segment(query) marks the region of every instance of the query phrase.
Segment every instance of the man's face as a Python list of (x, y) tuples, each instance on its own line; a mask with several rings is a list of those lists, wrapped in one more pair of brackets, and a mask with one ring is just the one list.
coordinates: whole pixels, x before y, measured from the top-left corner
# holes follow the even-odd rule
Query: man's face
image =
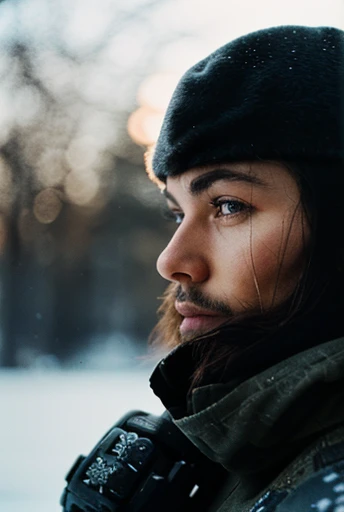
[(214, 165), (192, 169), (176, 177), (168, 177), (165, 193), (168, 206), (178, 225), (177, 229), (170, 242), (158, 259), (157, 266), (159, 273), (168, 280), (179, 284), (174, 307), (183, 317), (180, 327), (181, 338), (185, 340), (205, 333), (218, 327), (236, 314), (246, 311), (266, 311), (287, 299), (294, 290), (302, 272), (309, 235), (309, 230), (300, 200), (300, 193), (296, 181), (285, 167), (277, 163), (254, 162)]

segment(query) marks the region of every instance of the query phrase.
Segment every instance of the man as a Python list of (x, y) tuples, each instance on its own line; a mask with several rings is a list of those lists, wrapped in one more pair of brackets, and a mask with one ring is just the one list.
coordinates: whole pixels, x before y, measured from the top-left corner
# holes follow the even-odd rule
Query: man
[(177, 224), (176, 232), (158, 260), (158, 270), (170, 283), (160, 310), (161, 318), (153, 333), (154, 342), (174, 349), (159, 363), (151, 378), (151, 385), (173, 417), (176, 425), (209, 459), (223, 465), (229, 476), (208, 510), (223, 512), (276, 511), (342, 511), (344, 500), (343, 470), (344, 448), (343, 372), (344, 368), (342, 288), (343, 282), (343, 235), (342, 222), (344, 136), (343, 131), (344, 39), (341, 30), (326, 27), (316, 28), (292, 26), (267, 29), (240, 38), (224, 46), (191, 68), (180, 81), (170, 103), (154, 153), (150, 175), (162, 188), (170, 212)]
[(152, 335), (154, 343), (173, 349), (154, 369), (150, 384), (165, 406), (177, 429), (173, 430), (171, 422), (136, 412), (125, 417), (105, 436), (87, 459), (78, 460), (67, 478), (69, 483), (61, 501), (67, 512), (109, 510), (148, 511), (267, 512), (344, 512), (344, 335), (343, 306), (344, 269), (343, 190), (344, 133), (343, 128), (344, 34), (335, 28), (285, 27), (271, 28), (244, 36), (222, 47), (189, 70), (180, 81), (170, 103), (154, 153), (150, 176), (159, 184), (165, 196), (169, 213), (177, 226), (173, 238), (158, 259), (158, 272), (170, 282), (160, 309), (160, 319)]

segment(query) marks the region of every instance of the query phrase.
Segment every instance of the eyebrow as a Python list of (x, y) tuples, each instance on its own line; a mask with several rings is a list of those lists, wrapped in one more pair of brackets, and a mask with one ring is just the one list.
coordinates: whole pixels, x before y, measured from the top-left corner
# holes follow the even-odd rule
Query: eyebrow
[(196, 196), (200, 194), (204, 191), (209, 189), (214, 183), (221, 180), (232, 181), (239, 181), (244, 182), (263, 187), (267, 186), (266, 182), (263, 181), (254, 175), (228, 169), (216, 169), (210, 171), (195, 178), (191, 182), (189, 188), (191, 195)]
[(177, 207), (180, 207), (179, 203), (177, 201), (172, 194), (168, 191), (166, 187), (165, 188), (161, 190), (161, 192), (165, 198), (169, 200), (174, 203)]

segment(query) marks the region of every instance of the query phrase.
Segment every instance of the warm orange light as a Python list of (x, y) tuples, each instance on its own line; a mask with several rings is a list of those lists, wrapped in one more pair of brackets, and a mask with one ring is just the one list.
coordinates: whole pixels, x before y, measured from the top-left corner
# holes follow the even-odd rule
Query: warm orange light
[(163, 113), (152, 109), (144, 105), (132, 113), (128, 120), (128, 132), (133, 141), (140, 145), (148, 146), (154, 144), (158, 138), (163, 118)]
[(152, 145), (147, 148), (147, 149), (144, 155), (144, 159), (145, 167), (147, 174), (150, 180), (154, 183), (162, 190), (165, 188), (165, 184), (158, 179), (155, 175), (153, 170), (153, 166), (152, 164), (155, 146), (156, 145)]

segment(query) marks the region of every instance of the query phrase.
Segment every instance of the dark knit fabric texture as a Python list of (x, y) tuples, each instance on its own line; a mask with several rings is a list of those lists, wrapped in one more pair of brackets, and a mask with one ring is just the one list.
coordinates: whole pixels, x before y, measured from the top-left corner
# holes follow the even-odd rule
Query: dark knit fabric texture
[(161, 181), (166, 181), (167, 176), (175, 176), (195, 166), (232, 161), (248, 161), (262, 159), (291, 161), (314, 160), (343, 160), (344, 152), (343, 117), (344, 67), (344, 31), (329, 27), (282, 26), (258, 31), (239, 38), (220, 48), (186, 72), (178, 84), (167, 111), (153, 157), (153, 171)]

